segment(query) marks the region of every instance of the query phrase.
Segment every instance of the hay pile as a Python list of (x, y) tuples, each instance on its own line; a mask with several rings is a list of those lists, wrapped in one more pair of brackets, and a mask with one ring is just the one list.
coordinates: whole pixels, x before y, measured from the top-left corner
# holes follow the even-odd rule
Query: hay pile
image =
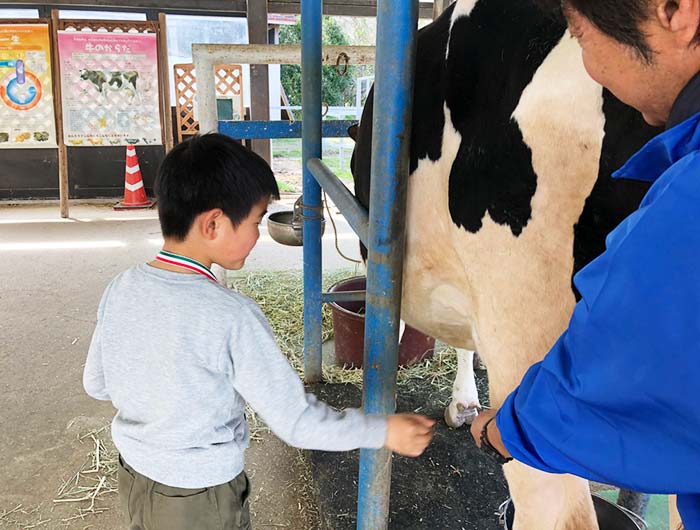
[(22, 504), (18, 504), (14, 508), (7, 510), (3, 510), (0, 514), (0, 528), (6, 528), (14, 530), (28, 530), (38, 528), (45, 528), (52, 519), (46, 519), (40, 512), (40, 507), (26, 508)]
[[(302, 273), (294, 271), (256, 272), (246, 274), (238, 274), (229, 276), (229, 284), (232, 289), (253, 299), (258, 303), (268, 319), (281, 349), (301, 376), (303, 378), (303, 290)], [(457, 359), (453, 347), (439, 346), (433, 357), (409, 368), (402, 368), (398, 371), (397, 384), (404, 387), (419, 383), (423, 385), (430, 384), (440, 391), (450, 392), (457, 367)], [(323, 365), (323, 377), (325, 382), (334, 383), (349, 383), (361, 387), (363, 374), (361, 369), (343, 369), (342, 367)], [(329, 340), (333, 335), (330, 306), (323, 304), (323, 341)], [(355, 271), (347, 270), (330, 274), (324, 277), (323, 285), (324, 289), (343, 279), (356, 275)]]
[(81, 443), (89, 444), (91, 450), (81, 468), (71, 477), (62, 483), (53, 502), (55, 504), (74, 503), (76, 507), (74, 515), (61, 520), (64, 524), (76, 519), (83, 519), (87, 516), (103, 513), (107, 509), (95, 503), (104, 496), (117, 492), (117, 480), (118, 454), (111, 440), (108, 424), (99, 429), (91, 431), (79, 437)]

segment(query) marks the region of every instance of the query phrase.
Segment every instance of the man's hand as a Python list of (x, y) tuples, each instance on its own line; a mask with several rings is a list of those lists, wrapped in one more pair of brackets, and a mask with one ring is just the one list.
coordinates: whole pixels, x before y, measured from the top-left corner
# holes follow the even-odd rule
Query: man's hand
[(492, 418), (497, 414), (497, 410), (490, 409), (486, 409), (481, 411), (472, 424), (470, 428), (473, 437), (476, 443), (477, 447), (481, 448), (481, 442), (480, 435), (484, 425)]
[(423, 453), (432, 438), (435, 420), (420, 415), (412, 414), (398, 414), (388, 416), (387, 421), (387, 432), (385, 444), (386, 448), (403, 456), (416, 457)]
[[(481, 433), (485, 424), (497, 415), (498, 410), (491, 409), (481, 411), (471, 426), (471, 433), (478, 447), (481, 448)], [(491, 421), (488, 426), (487, 435), (489, 443), (504, 457), (508, 458), (512, 457), (502, 440), (496, 421)]]

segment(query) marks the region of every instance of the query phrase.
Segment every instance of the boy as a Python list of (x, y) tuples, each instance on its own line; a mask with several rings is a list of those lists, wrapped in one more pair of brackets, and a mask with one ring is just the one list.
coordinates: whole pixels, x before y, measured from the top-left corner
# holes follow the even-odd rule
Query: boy
[(244, 470), (244, 452), (250, 441), (244, 410), (247, 402), (282, 440), (296, 447), (339, 451), (383, 447), (408, 456), (419, 456), (430, 441), (433, 421), (417, 415), (370, 416), (355, 410), (337, 412), (305, 392), (302, 383), (277, 346), (265, 317), (254, 302), (219, 285), (209, 269), (213, 262), (227, 269), (240, 270), (259, 237), (259, 226), (271, 198), (280, 198), (273, 172), (261, 158), (223, 135), (207, 134), (178, 145), (164, 159), (155, 185), (164, 246), (154, 261), (133, 267), (116, 277), (106, 289), (98, 310), (98, 319), (84, 371), (84, 388), (95, 399), (110, 400), (118, 411), (112, 423), (112, 437), (120, 455), (119, 482), (120, 499), (131, 529), (164, 530), (251, 529), (247, 499), (250, 489)]

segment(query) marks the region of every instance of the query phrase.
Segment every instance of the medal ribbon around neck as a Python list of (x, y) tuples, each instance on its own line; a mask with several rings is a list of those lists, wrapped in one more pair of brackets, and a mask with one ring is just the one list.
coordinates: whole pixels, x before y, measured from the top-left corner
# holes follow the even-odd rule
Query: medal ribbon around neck
[(203, 275), (216, 283), (217, 279), (210, 269), (194, 259), (163, 250), (161, 250), (156, 257), (155, 260), (175, 266), (187, 269)]

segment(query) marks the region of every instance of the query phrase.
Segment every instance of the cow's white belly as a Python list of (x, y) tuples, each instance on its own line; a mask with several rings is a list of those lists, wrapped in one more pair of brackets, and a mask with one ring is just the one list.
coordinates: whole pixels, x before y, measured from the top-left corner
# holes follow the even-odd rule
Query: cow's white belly
[(442, 148), (442, 156), (439, 161), (422, 160), (410, 178), (407, 199), (407, 225), (402, 312), (402, 317), (414, 327), (456, 347), (474, 350), (471, 334), (474, 312), (472, 306), (473, 295), (470, 291), (466, 273), (453, 242), (454, 225), (450, 217), (448, 205), (448, 184), (450, 169), (459, 147), (459, 136), (454, 134), (447, 136)]

